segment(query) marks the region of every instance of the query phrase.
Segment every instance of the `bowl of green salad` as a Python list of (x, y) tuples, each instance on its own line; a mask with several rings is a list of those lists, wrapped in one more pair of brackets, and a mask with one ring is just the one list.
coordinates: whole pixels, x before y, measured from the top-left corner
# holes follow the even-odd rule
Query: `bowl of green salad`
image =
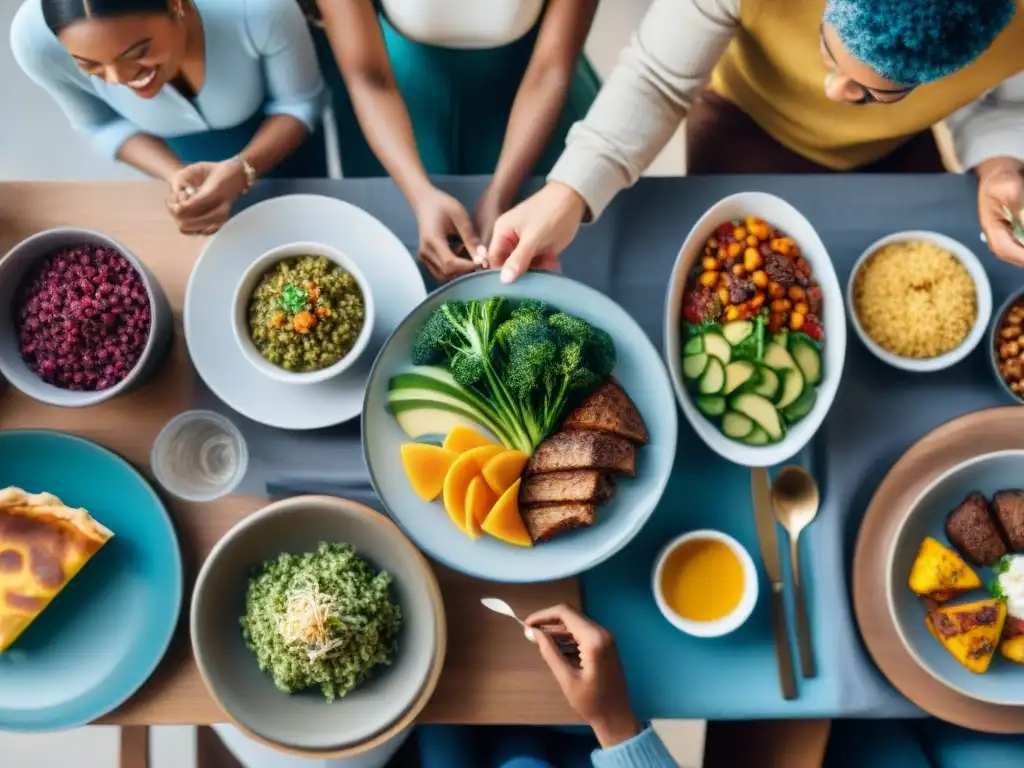
[(351, 367), (366, 349), (372, 334), (374, 315), (374, 304), (368, 281), (352, 259), (329, 246), (311, 242), (295, 242), (275, 248), (256, 259), (243, 275), (234, 294), (234, 336), (245, 358), (264, 375), (287, 383), (314, 384), (336, 377)]
[(440, 590), (428, 562), (388, 518), (353, 501), (308, 495), (276, 502), (241, 521), (220, 540), (204, 564), (196, 582), (190, 620), (192, 647), (205, 686), (233, 723), (250, 737), (282, 751), (323, 758), (356, 756), (390, 740), (408, 728), (433, 694), (446, 651), (446, 621)]

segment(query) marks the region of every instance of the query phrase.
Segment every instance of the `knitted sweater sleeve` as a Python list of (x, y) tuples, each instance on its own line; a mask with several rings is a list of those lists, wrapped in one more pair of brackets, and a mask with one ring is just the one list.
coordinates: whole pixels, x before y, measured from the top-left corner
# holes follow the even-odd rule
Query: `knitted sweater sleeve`
[(565, 150), (547, 178), (568, 185), (582, 196), (595, 220), (618, 191), (634, 184), (675, 132), (700, 89), (731, 40), (739, 23), (740, 0), (654, 0), (584, 120), (570, 129)]
[(652, 729), (648, 728), (636, 737), (606, 750), (597, 750), (592, 755), (593, 768), (676, 768), (677, 764), (672, 758), (662, 742)]
[(965, 169), (973, 169), (985, 160), (1006, 156), (1024, 161), (1024, 71), (1009, 78), (989, 93), (955, 113), (947, 119), (954, 141), (958, 157)]

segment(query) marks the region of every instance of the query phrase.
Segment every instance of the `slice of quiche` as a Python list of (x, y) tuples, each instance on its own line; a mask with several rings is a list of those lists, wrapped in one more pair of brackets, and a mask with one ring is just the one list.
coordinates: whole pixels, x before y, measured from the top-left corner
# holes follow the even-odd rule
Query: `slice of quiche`
[(113, 536), (112, 532), (93, 519), (86, 510), (69, 508), (58, 498), (48, 493), (30, 494), (19, 488), (10, 487), (0, 491), (0, 654), (9, 647), (108, 540)]
[(943, 603), (959, 593), (982, 588), (982, 582), (973, 569), (968, 565), (955, 550), (945, 546), (932, 537), (927, 537), (922, 543), (913, 564), (909, 578), (909, 586), (914, 593), (922, 597), (928, 597), (938, 603)]
[(981, 674), (986, 671), (999, 644), (1007, 614), (1006, 604), (1002, 600), (992, 599), (965, 604), (939, 607), (929, 612), (926, 617), (926, 625), (931, 632), (954, 658), (970, 671)]

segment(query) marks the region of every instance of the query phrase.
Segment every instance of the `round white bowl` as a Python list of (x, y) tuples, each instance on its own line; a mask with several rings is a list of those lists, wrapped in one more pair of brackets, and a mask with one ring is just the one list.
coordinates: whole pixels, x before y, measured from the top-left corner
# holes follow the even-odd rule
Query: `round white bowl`
[[(697, 434), (718, 455), (741, 466), (764, 467), (780, 464), (798, 453), (814, 436), (833, 403), (844, 366), (846, 347), (846, 324), (842, 290), (826, 248), (810, 222), (789, 203), (771, 194), (745, 191), (722, 199), (699, 219), (687, 237), (676, 260), (670, 280), (665, 309), (665, 354), (672, 384), (684, 414)], [(723, 222), (743, 218), (754, 215), (781, 229), (798, 244), (822, 291), (824, 340), (823, 353), (823, 377), (817, 388), (817, 400), (811, 411), (788, 430), (781, 441), (764, 446), (748, 446), (726, 437), (716, 424), (698, 410), (685, 383), (682, 368), (682, 349), (681, 310), (688, 276), (702, 255), (705, 242)]]
[[(753, 560), (745, 548), (731, 536), (715, 530), (705, 529), (684, 534), (670, 541), (658, 555), (652, 576), (652, 589), (657, 606), (664, 617), (677, 628), (690, 635), (702, 638), (719, 637), (733, 632), (745, 623), (755, 607), (759, 595), (758, 576)], [(707, 622), (695, 621), (682, 617), (669, 606), (662, 591), (662, 579), (664, 568), (669, 556), (682, 545), (693, 540), (705, 540), (718, 541), (727, 545), (740, 561), (744, 578), (744, 591), (739, 603), (731, 613), (721, 619)]]
[[(237, 287), (234, 298), (233, 328), (235, 338), (244, 356), (254, 368), (268, 377), (290, 384), (313, 384), (325, 381), (341, 374), (354, 364), (365, 350), (372, 335), (374, 319), (374, 302), (368, 281), (355, 263), (341, 252), (324, 244), (309, 242), (295, 242), (272, 249), (261, 256), (246, 270)], [(266, 360), (259, 352), (252, 340), (248, 324), (248, 311), (252, 294), (260, 280), (273, 265), (283, 260), (299, 256), (314, 256), (323, 257), (337, 264), (354, 278), (362, 293), (364, 306), (364, 323), (351, 350), (333, 365), (317, 371), (305, 372), (294, 372), (288, 371)]]
[[(137, 387), (158, 367), (169, 345), (173, 332), (173, 318), (170, 306), (156, 277), (140, 260), (119, 242), (97, 231), (74, 228), (57, 228), (38, 233), (19, 243), (0, 260), (0, 344), (0, 373), (18, 390), (40, 402), (61, 407), (86, 407), (106, 401)], [(147, 342), (135, 366), (120, 383), (101, 391), (78, 391), (61, 388), (44, 381), (27, 367), (21, 357), (12, 311), (15, 294), (25, 276), (43, 257), (61, 249), (82, 244), (106, 247), (117, 251), (136, 269), (146, 290), (150, 305), (151, 325)]]
[[(857, 335), (874, 356), (893, 367), (912, 372), (931, 372), (949, 368), (964, 359), (978, 344), (984, 336), (992, 313), (992, 295), (991, 286), (983, 265), (971, 250), (960, 242), (939, 233), (927, 231), (905, 231), (881, 238), (866, 249), (856, 262), (851, 272), (846, 291), (847, 300), (851, 322)], [(953, 254), (967, 270), (975, 286), (976, 294), (977, 312), (974, 325), (962, 344), (949, 352), (932, 358), (920, 359), (902, 357), (886, 350), (870, 338), (860, 324), (854, 301), (854, 289), (857, 276), (861, 268), (869, 257), (887, 244), (920, 241), (931, 243)]]

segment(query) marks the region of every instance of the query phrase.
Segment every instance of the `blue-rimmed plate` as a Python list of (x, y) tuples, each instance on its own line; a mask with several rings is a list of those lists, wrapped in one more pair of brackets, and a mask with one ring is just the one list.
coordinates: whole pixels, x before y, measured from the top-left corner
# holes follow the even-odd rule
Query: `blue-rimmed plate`
[[(435, 291), (399, 325), (376, 359), (369, 379), (362, 417), (364, 455), (374, 486), (390, 515), (422, 550), (451, 568), (490, 581), (527, 583), (567, 578), (588, 569), (616, 553), (632, 539), (653, 512), (668, 482), (677, 445), (677, 412), (672, 388), (659, 353), (634, 319), (606, 295), (564, 276), (532, 271), (512, 285), (501, 285), (497, 270), (466, 275)], [(401, 465), (400, 446), (408, 439), (386, 407), (389, 378), (410, 368), (413, 334), (429, 313), (446, 300), (484, 298), (502, 294), (513, 301), (529, 298), (541, 300), (607, 331), (615, 342), (618, 359), (613, 375), (637, 405), (650, 433), (649, 444), (637, 449), (637, 477), (619, 480), (614, 499), (598, 508), (596, 522), (590, 527), (568, 533), (531, 548), (516, 547), (486, 536), (474, 541), (454, 527), (439, 502), (425, 503), (413, 491)]]
[(0, 487), (17, 486), (31, 492), (50, 492), (70, 506), (86, 508), (96, 520), (115, 534), (0, 659), (0, 731), (58, 731), (85, 724), (121, 705), (147, 680), (166, 651), (177, 621), (182, 599), (182, 563), (177, 538), (164, 505), (144, 478), (120, 457), (84, 439), (48, 431), (12, 431), (0, 433)]

